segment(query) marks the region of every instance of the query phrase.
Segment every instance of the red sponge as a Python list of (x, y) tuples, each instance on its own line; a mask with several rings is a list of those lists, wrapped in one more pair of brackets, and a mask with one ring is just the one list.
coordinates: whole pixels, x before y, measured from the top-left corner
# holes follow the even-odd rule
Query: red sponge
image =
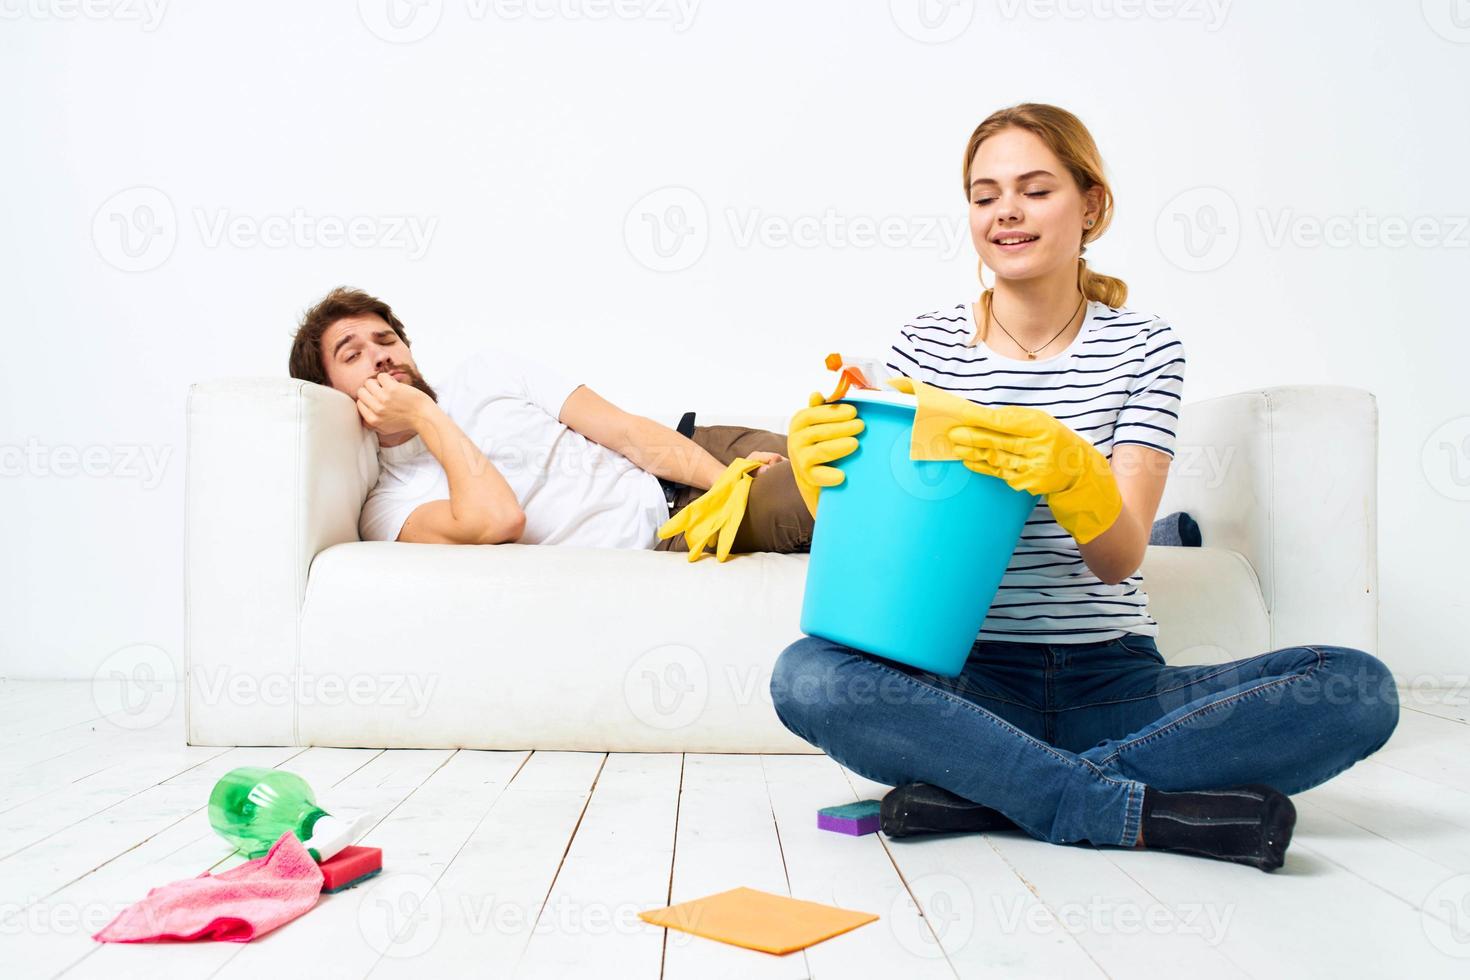
[(382, 853), (380, 848), (356, 846), (349, 846), (319, 865), (324, 877), (322, 893), (333, 893), (353, 886), (382, 871)]

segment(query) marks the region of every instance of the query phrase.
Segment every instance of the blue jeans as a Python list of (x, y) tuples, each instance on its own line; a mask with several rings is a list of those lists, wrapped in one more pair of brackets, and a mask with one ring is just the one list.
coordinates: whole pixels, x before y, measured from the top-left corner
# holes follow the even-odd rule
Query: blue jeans
[(1079, 645), (977, 641), (959, 677), (946, 678), (877, 657), (828, 640), (808, 636), (788, 646), (776, 661), (770, 685), (776, 711), (784, 726), (863, 777), (892, 786), (914, 781), (928, 783), (1000, 811), (1031, 836), (1051, 842), (1133, 846), (1140, 831), (1144, 788), (1173, 791), (1263, 783), (1289, 795), (1318, 785), (1384, 746), (1396, 726), (1400, 707), (1392, 675), (1380, 660), (1361, 650), (1336, 646), (1293, 646), (1224, 664), (1167, 667), (1152, 638), (1130, 634), (1114, 640)]

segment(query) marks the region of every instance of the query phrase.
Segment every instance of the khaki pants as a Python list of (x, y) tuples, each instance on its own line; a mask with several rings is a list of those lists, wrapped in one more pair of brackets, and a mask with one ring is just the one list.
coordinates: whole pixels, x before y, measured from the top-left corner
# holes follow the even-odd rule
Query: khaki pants
[[(764, 470), (753, 479), (744, 517), (738, 529), (732, 550), (739, 553), (762, 552), (800, 553), (810, 551), (813, 521), (797, 488), (789, 459)], [(735, 426), (696, 426), (690, 438), (724, 465), (755, 451), (773, 452), (787, 456), (787, 438), (783, 434)], [(686, 485), (678, 491), (673, 508), (675, 514), (706, 492)], [(687, 552), (688, 546), (682, 533), (656, 543), (655, 550)]]

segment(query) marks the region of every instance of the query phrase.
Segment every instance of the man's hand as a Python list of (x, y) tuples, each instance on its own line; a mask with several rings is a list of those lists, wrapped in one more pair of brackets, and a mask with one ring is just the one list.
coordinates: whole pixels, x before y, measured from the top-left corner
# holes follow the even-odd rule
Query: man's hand
[(393, 435), (416, 430), (417, 423), (427, 407), (434, 404), (428, 395), (414, 386), (401, 382), (386, 371), (366, 381), (356, 394), (356, 406), (366, 427), (384, 435)]
[(753, 471), (755, 475), (759, 475), (771, 466), (786, 460), (781, 454), (772, 452), (757, 451), (744, 454), (745, 458), (751, 460), (761, 462), (762, 465)]

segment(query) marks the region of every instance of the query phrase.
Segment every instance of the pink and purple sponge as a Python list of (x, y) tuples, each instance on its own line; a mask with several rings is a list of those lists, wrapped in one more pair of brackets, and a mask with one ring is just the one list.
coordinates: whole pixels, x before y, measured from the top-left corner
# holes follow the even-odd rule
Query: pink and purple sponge
[(866, 800), (859, 802), (822, 808), (818, 812), (818, 825), (820, 829), (856, 836), (861, 836), (877, 832), (880, 827), (880, 802), (876, 800)]

